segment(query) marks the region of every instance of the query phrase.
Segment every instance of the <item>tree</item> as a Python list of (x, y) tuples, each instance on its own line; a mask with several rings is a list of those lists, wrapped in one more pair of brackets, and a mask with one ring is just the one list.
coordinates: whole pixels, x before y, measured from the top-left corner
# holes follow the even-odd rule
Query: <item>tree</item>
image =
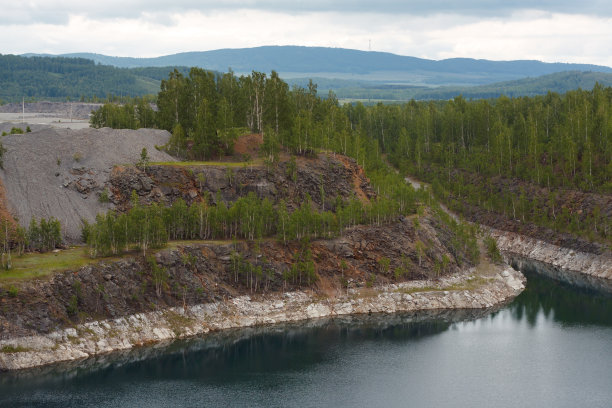
[(415, 243), (415, 248), (418, 258), (418, 263), (420, 268), (422, 264), (422, 258), (424, 254), (425, 250), (425, 246), (422, 241), (418, 240)]
[(141, 151), (140, 158), (140, 159), (137, 164), (137, 167), (139, 167), (144, 171), (146, 172), (146, 168), (149, 166), (150, 160), (147, 150), (144, 146)]

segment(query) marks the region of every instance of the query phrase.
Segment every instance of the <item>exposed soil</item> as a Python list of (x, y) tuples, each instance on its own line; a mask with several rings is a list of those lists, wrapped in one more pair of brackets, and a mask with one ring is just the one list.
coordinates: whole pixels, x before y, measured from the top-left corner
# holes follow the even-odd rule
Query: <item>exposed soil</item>
[(243, 157), (244, 155), (248, 155), (252, 158), (256, 158), (259, 154), (260, 148), (263, 143), (263, 136), (260, 134), (248, 134), (242, 136), (237, 139), (234, 145), (234, 155), (239, 157)]

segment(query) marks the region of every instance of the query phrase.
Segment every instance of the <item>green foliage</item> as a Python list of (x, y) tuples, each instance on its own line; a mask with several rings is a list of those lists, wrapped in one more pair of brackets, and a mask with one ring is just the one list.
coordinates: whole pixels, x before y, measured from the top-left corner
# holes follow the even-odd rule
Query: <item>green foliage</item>
[(21, 346), (5, 345), (0, 348), (0, 352), (5, 353), (10, 353), (27, 352), (31, 350), (31, 349)]
[[(363, 129), (368, 138), (373, 138), (395, 166), (430, 183), (436, 195), (454, 211), (468, 215), (471, 209), (478, 208), (499, 213), (524, 223), (533, 223), (560, 231), (608, 241), (612, 225), (591, 205), (561, 214), (568, 198), (562, 191), (568, 189), (605, 194), (612, 192), (612, 143), (609, 117), (612, 107), (612, 89), (597, 85), (590, 91), (576, 90), (563, 95), (549, 93), (545, 96), (512, 99), (504, 97), (489, 101), (468, 101), (460, 97), (446, 102), (411, 102), (403, 105), (362, 107), (358, 104), (346, 109), (354, 127)], [(553, 192), (547, 197), (546, 191)]]
[(137, 196), (132, 198), (132, 207), (127, 214), (119, 214), (114, 211), (110, 211), (105, 214), (98, 214), (95, 224), (84, 224), (82, 236), (86, 236), (90, 255), (94, 257), (118, 254), (133, 248), (141, 249), (145, 256), (148, 249), (162, 247), (167, 243), (168, 234), (162, 218), (164, 210), (156, 204), (147, 207), (139, 206)]
[(69, 315), (77, 315), (79, 311), (78, 306), (78, 296), (73, 294), (70, 298), (68, 305), (66, 309)]
[(146, 169), (149, 165), (150, 161), (147, 150), (144, 146), (141, 151), (140, 158), (136, 166), (140, 168), (144, 171), (146, 171)]
[(286, 167), (286, 174), (288, 178), (290, 178), (295, 184), (297, 181), (297, 169), (296, 156), (292, 155), (289, 162), (287, 162)]
[(294, 255), (293, 263), (288, 271), (284, 274), (284, 278), (286, 281), (290, 281), (294, 284), (302, 285), (304, 283), (311, 284), (317, 281), (318, 277), (310, 248), (310, 242), (308, 238), (305, 238), (301, 240), (299, 252), (298, 250)]
[(11, 297), (17, 297), (19, 293), (19, 288), (15, 286), (11, 285), (12, 286), (9, 286), (7, 291), (10, 298)]
[(381, 274), (385, 274), (389, 271), (390, 263), (390, 259), (386, 257), (383, 257), (378, 260), (379, 267)]
[(109, 192), (107, 188), (106, 188), (100, 193), (99, 197), (99, 201), (102, 203), (109, 203), (110, 201)]
[(160, 297), (163, 289), (168, 279), (168, 273), (166, 269), (158, 265), (154, 257), (150, 255), (147, 260), (151, 269), (151, 275), (155, 288), (157, 296)]
[[(89, 59), (56, 57), (25, 57), (13, 55), (0, 55), (0, 81), (3, 85), (0, 89), (0, 98), (12, 102), (21, 102), (24, 95), (27, 100), (31, 98), (43, 98), (47, 100), (55, 100), (66, 101), (67, 97), (74, 100), (85, 100), (96, 101), (100, 98), (116, 99), (113, 95), (122, 95), (141, 96), (155, 93), (159, 88), (161, 79), (167, 76), (174, 67), (136, 68), (128, 69), (96, 64)], [(177, 69), (181, 72), (187, 72), (188, 68), (182, 67)]]
[(0, 141), (0, 169), (4, 169), (4, 155), (7, 151), (7, 150)]
[(91, 114), (90, 121), (91, 127), (96, 128), (109, 127), (123, 129), (136, 129), (140, 127), (140, 125), (136, 117), (134, 106), (129, 104), (123, 105), (112, 103), (107, 103)]
[(392, 199), (381, 197), (366, 205), (356, 198), (337, 204), (335, 212), (315, 210), (309, 197), (293, 212), (289, 213), (283, 201), (275, 208), (267, 198), (260, 199), (251, 191), (247, 196), (239, 198), (228, 208), (218, 196), (216, 206), (211, 206), (204, 202), (195, 202), (189, 206), (180, 198), (171, 207), (163, 207), (158, 205), (142, 206), (138, 204), (138, 196), (133, 193), (131, 209), (123, 215), (113, 211), (98, 215), (94, 224), (84, 223), (82, 234), (88, 244), (91, 256), (104, 256), (121, 253), (135, 247), (142, 249), (145, 254), (148, 247), (160, 247), (166, 244), (167, 240), (202, 239), (245, 239), (254, 241), (266, 237), (276, 236), (285, 243), (291, 240), (322, 238), (329, 238), (339, 235), (344, 228), (361, 224), (381, 224), (395, 220), (399, 214), (408, 211), (409, 207), (400, 205)]
[(62, 244), (61, 226), (59, 220), (52, 217), (48, 219), (41, 218), (38, 222), (35, 217), (31, 219), (27, 232), (27, 246), (30, 251), (46, 252), (54, 249)]
[(172, 134), (165, 148), (168, 153), (177, 157), (185, 157), (186, 153), (186, 137), (185, 132), (183, 128), (180, 123), (176, 123), (172, 130)]
[(11, 136), (13, 134), (24, 134), (24, 130), (22, 128), (16, 127), (12, 127), (10, 132)]
[(486, 236), (483, 241), (485, 246), (487, 250), (487, 253), (490, 259), (495, 263), (501, 263), (502, 261), (502, 257), (500, 252), (498, 248), (496, 240), (492, 237), (490, 236)]

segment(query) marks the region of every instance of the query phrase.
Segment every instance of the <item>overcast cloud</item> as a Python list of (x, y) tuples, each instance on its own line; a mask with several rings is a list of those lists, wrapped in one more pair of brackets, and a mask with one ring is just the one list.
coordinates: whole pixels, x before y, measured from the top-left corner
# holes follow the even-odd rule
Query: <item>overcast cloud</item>
[(95, 2), (71, 0), (46, 0), (14, 1), (0, 0), (3, 19), (0, 23), (0, 53), (44, 53), (95, 52), (110, 55), (148, 57), (187, 51), (250, 47), (264, 45), (298, 45), (340, 47), (368, 50), (370, 42), (372, 50), (436, 59), (455, 57), (468, 57), (500, 60), (519, 59), (590, 63), (612, 66), (612, 2), (596, 0), (583, 2), (563, 0), (532, 1), (472, 0), (363, 1), (359, 0), (322, 1), (232, 0), (226, 1), (176, 0), (172, 1), (152, 0), (100, 0)]

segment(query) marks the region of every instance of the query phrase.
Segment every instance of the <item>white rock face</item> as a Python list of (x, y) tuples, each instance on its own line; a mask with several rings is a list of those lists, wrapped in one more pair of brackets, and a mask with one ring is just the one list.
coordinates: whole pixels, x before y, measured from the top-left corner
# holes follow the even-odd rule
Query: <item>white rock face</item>
[(513, 233), (494, 229), (489, 229), (491, 236), (496, 239), (499, 248), (509, 264), (515, 263), (521, 268), (525, 266), (537, 268), (539, 272), (554, 278), (568, 282), (578, 286), (588, 286), (612, 292), (612, 256), (609, 252), (599, 255), (572, 250), (551, 244), (543, 241)]
[[(230, 328), (262, 325), (350, 314), (381, 313), (446, 309), (476, 309), (492, 307), (508, 301), (516, 296), (524, 289), (525, 279), (522, 274), (507, 266), (488, 276), (484, 282), (474, 289), (470, 283), (473, 276), (473, 270), (436, 281), (417, 281), (366, 289), (352, 289), (340, 296), (323, 298), (318, 295), (301, 291), (255, 297), (242, 296), (223, 302), (196, 305), (185, 308), (174, 308), (148, 313), (142, 313), (111, 320), (96, 321), (38, 336), (17, 338), (0, 341), (0, 348), (7, 346), (22, 348), (20, 352), (0, 353), (0, 370), (11, 370), (27, 368), (58, 362), (77, 360), (96, 355), (161, 341), (187, 337)], [(471, 289), (459, 289), (463, 284)]]

